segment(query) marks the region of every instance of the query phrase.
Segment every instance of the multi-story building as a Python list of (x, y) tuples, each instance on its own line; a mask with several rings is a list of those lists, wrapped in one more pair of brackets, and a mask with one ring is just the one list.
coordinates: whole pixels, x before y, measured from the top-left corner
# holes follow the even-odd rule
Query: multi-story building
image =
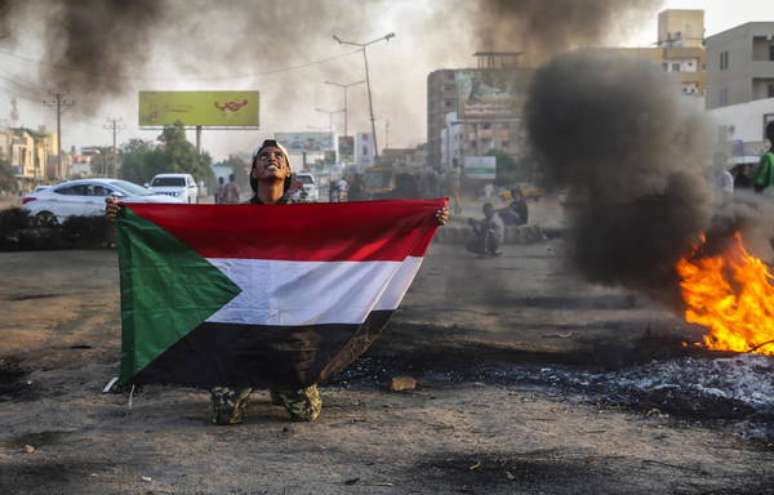
[(708, 109), (712, 109), (744, 103), (759, 99), (774, 98), (774, 22), (750, 22), (706, 38), (708, 65), (708, 94), (706, 105)]
[(37, 131), (25, 128), (12, 128), (0, 130), (0, 158), (7, 161), (13, 169), (20, 182), (22, 189), (28, 189), (31, 185), (39, 182), (64, 179), (67, 175), (66, 170), (60, 170), (51, 159), (53, 155), (52, 150), (56, 150), (56, 135), (46, 132), (45, 128), (41, 128)]
[(704, 10), (696, 10), (668, 9), (659, 13), (658, 20), (658, 46), (662, 47), (697, 48), (703, 48), (704, 36), (705, 31), (704, 24)]
[[(534, 70), (519, 67), (520, 52), (479, 52), (473, 55), (479, 60), (476, 68), (436, 70), (428, 75), (428, 89), (427, 162), (429, 166), (447, 168), (452, 164), (452, 157), (484, 155), (491, 151), (503, 151), (515, 157), (520, 157), (526, 152), (522, 119), (523, 105)], [(448, 135), (460, 137), (455, 143), (454, 149), (450, 149)]]

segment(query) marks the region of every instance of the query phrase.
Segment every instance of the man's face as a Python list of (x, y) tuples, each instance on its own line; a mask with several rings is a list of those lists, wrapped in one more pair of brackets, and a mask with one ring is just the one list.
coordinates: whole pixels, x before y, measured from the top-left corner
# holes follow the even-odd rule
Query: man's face
[(493, 217), (494, 213), (494, 209), (490, 204), (489, 206), (488, 204), (484, 206), (483, 211), (484, 215), (486, 219), (490, 219)]
[(252, 172), (252, 176), (259, 181), (284, 181), (290, 174), (290, 168), (286, 158), (282, 150), (276, 147), (269, 146), (262, 149), (256, 159), (255, 165)]

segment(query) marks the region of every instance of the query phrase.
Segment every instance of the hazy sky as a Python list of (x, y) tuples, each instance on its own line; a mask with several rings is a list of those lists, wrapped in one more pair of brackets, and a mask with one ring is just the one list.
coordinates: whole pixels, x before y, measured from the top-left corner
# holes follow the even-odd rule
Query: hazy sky
[[(83, 102), (75, 101), (75, 107), (63, 116), (63, 142), (64, 146), (109, 145), (112, 135), (103, 128), (107, 118), (121, 118), (127, 128), (119, 134), (119, 143), (134, 137), (153, 140), (159, 131), (139, 131), (137, 121), (137, 90), (210, 89), (258, 89), (262, 94), (261, 131), (204, 131), (202, 144), (217, 160), (233, 152), (251, 150), (258, 141), (278, 131), (326, 130), (329, 118), (314, 108), (337, 109), (342, 107), (342, 91), (322, 83), (328, 78), (348, 83), (364, 78), (362, 56), (334, 42), (332, 34), (362, 42), (394, 31), (397, 36), (388, 43), (378, 43), (369, 48), (374, 101), (380, 145), (385, 146), (385, 125), (389, 125), (389, 147), (413, 146), (426, 140), (426, 77), (435, 69), (471, 66), (475, 63), (471, 54), (479, 49), (461, 16), (450, 16), (444, 11), (450, 4), (445, 0), (395, 0), (354, 9), (357, 0), (328, 1), (335, 6), (318, 19), (300, 24), (289, 15), (282, 53), (227, 37), (234, 24), (240, 22), (240, 12), (224, 7), (211, 16), (204, 12), (193, 29), (177, 32), (172, 25), (166, 34), (151, 37), (148, 70), (127, 82), (127, 90), (100, 107), (93, 115), (82, 116)], [(45, 64), (43, 42), (45, 36), (42, 24), (32, 24), (22, 32), (15, 47), (0, 47), (0, 121), (9, 118), (11, 96), (17, 95), (20, 124), (34, 129), (42, 125), (55, 129), (55, 112), (41, 104), (41, 95), (51, 88), (40, 75), (41, 63)], [(749, 21), (774, 21), (774, 0), (666, 0), (663, 8), (704, 9), (707, 36)], [(614, 33), (611, 43), (648, 46), (656, 40), (656, 14), (622, 33)], [(350, 88), (350, 133), (369, 130), (365, 86)], [(307, 67), (281, 71), (329, 57), (339, 58)], [(336, 128), (341, 134), (343, 122), (340, 115), (335, 117)], [(501, 49), (520, 49), (516, 47), (497, 47)]]

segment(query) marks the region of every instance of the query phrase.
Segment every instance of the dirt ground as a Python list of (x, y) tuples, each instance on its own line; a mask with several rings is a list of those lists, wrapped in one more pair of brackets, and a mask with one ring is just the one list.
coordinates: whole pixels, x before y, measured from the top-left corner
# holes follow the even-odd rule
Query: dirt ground
[[(555, 374), (623, 370), (646, 363), (665, 363), (694, 352), (680, 344), (701, 334), (664, 310), (630, 293), (585, 285), (570, 275), (560, 262), (560, 239), (526, 246), (508, 245), (499, 259), (475, 259), (455, 245), (433, 245), (419, 275), (384, 337), (359, 361), (322, 388), (324, 410), (316, 423), (289, 423), (282, 408), (271, 407), (267, 392), (255, 393), (244, 424), (227, 428), (208, 424), (208, 392), (151, 385), (135, 392), (131, 404), (128, 393), (101, 393), (103, 387), (118, 371), (120, 333), (116, 252), (107, 250), (89, 251), (0, 253), (0, 493), (151, 494), (283, 494), (526, 493), (530, 494), (641, 493), (711, 494), (774, 493), (774, 449), (770, 443), (737, 434), (729, 423), (748, 420), (744, 415), (703, 420), (703, 415), (666, 411), (667, 402), (614, 402), (611, 395), (584, 393), (562, 386)], [(416, 391), (392, 394), (384, 387), (391, 375), (413, 375), (420, 384)]]

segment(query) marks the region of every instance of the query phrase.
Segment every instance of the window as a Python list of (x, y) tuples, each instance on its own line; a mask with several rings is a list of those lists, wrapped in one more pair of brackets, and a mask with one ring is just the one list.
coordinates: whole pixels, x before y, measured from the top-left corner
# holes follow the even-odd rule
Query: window
[(768, 98), (774, 98), (774, 83), (769, 83), (768, 86)]
[(769, 59), (770, 61), (774, 61), (774, 44), (773, 44), (769, 46)]
[(664, 72), (669, 72), (669, 64), (665, 62), (662, 65)]
[(729, 53), (726, 51), (720, 53), (720, 70), (723, 71), (728, 70), (729, 66)]
[(61, 187), (55, 190), (56, 193), (66, 195), (76, 195), (85, 196), (89, 194), (88, 185), (82, 184), (78, 184), (80, 185), (76, 185)]
[(157, 177), (152, 181), (151, 186), (154, 187), (178, 187), (185, 186), (185, 177)]
[(90, 190), (90, 195), (95, 196), (100, 196), (102, 197), (110, 195), (112, 192), (111, 190), (103, 186), (99, 185), (91, 185), (93, 186), (89, 186)]
[(672, 71), (675, 72), (679, 72), (680, 70), (680, 64), (678, 63), (672, 63)]
[(721, 88), (719, 92), (719, 104), (720, 106), (724, 106), (728, 104), (728, 89), (726, 88)]

